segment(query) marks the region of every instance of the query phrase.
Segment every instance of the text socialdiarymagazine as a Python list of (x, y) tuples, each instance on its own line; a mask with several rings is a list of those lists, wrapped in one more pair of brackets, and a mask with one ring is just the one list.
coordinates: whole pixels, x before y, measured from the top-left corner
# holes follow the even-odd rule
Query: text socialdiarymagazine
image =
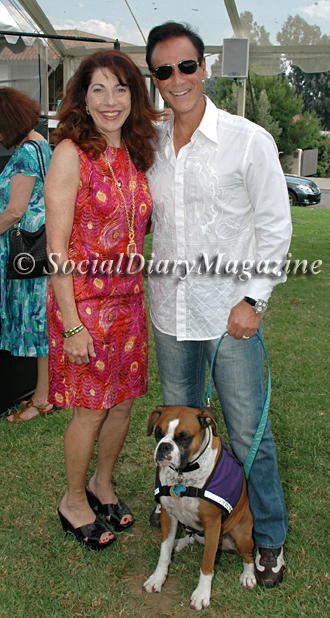
[[(257, 262), (250, 259), (234, 259), (223, 261), (224, 253), (219, 253), (210, 259), (206, 253), (202, 253), (196, 260), (171, 260), (161, 259), (156, 261), (153, 252), (147, 262), (146, 274), (151, 275), (166, 275), (175, 276), (182, 281), (191, 275), (216, 275), (228, 276), (233, 275), (243, 282), (249, 280), (254, 276), (269, 276), (277, 278), (289, 273), (297, 274), (298, 268), (301, 267), (301, 273), (319, 274), (322, 260), (316, 260), (308, 265), (307, 260), (291, 260), (291, 252), (286, 260), (261, 260)], [(49, 263), (49, 270), (43, 274), (53, 275), (57, 273), (80, 275), (99, 275), (103, 276), (116, 275), (135, 275), (143, 270), (146, 264), (146, 260), (142, 254), (136, 253), (126, 257), (124, 253), (119, 253), (112, 259), (101, 259), (99, 254), (95, 253), (92, 259), (83, 259), (77, 264), (71, 258), (59, 264), (61, 253), (50, 253), (48, 257)]]

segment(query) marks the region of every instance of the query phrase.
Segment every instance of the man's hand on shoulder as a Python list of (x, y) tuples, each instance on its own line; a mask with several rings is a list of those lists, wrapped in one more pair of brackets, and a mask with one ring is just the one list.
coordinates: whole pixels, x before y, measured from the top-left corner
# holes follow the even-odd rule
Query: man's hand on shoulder
[(236, 339), (241, 339), (244, 334), (244, 338), (252, 337), (256, 332), (259, 326), (262, 317), (261, 313), (256, 313), (255, 309), (250, 305), (246, 301), (242, 300), (232, 308), (228, 319), (227, 328), (228, 334)]

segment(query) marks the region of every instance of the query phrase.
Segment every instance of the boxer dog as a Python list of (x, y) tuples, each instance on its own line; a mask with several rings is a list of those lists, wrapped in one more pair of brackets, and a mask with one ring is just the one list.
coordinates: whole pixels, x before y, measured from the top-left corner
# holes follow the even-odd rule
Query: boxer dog
[[(254, 543), (252, 537), (253, 520), (248, 501), (245, 476), (241, 465), (219, 436), (216, 425), (216, 416), (213, 410), (208, 407), (197, 409), (179, 406), (159, 406), (150, 413), (146, 435), (150, 436), (156, 423), (155, 437), (158, 444), (153, 457), (157, 466), (155, 497), (161, 499), (161, 524), (162, 540), (159, 560), (156, 570), (143, 585), (143, 589), (148, 592), (159, 592), (166, 579), (173, 549), (179, 551), (195, 539), (205, 545), (198, 585), (192, 594), (190, 600), (190, 608), (199, 610), (207, 607), (210, 602), (214, 563), (221, 534), (231, 537), (239, 553), (243, 558), (244, 567), (240, 582), (244, 588), (252, 588), (256, 585), (253, 554)], [(178, 521), (189, 535), (175, 541)]]

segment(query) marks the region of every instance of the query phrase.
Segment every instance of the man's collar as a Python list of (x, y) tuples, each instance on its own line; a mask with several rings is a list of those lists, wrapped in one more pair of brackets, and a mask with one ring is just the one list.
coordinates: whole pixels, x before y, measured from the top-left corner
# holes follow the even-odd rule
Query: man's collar
[[(206, 104), (205, 111), (203, 117), (199, 126), (193, 134), (192, 139), (198, 131), (202, 133), (207, 139), (209, 139), (217, 144), (218, 142), (217, 126), (218, 114), (218, 109), (208, 97), (205, 94), (204, 97)], [(168, 137), (171, 138), (173, 135), (174, 121), (175, 117), (172, 111), (167, 122), (166, 129), (163, 134), (162, 139), (163, 140)]]
[(210, 99), (204, 94), (204, 97), (206, 104), (205, 112), (201, 122), (197, 130), (202, 133), (208, 139), (216, 143), (217, 145), (218, 141), (217, 125), (218, 117), (218, 109)]

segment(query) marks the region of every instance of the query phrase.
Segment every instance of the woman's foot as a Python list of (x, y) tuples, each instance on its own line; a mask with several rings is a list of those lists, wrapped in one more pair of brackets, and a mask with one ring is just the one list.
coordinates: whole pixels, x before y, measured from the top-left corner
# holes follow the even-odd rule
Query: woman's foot
[(17, 411), (13, 414), (6, 417), (8, 422), (26, 421), (30, 420), (36, 416), (40, 415), (44, 416), (51, 413), (54, 409), (54, 405), (46, 401), (40, 402), (31, 400), (27, 401), (23, 408)]
[(107, 530), (106, 526), (100, 519), (96, 517), (93, 523), (76, 528), (68, 521), (58, 509), (58, 513), (63, 529), (66, 534), (71, 533), (74, 535), (80, 544), (94, 550), (99, 550), (104, 549), (112, 544), (116, 540), (114, 536), (108, 541), (104, 542), (101, 541), (102, 534)]
[(103, 510), (99, 508), (104, 506), (103, 513), (110, 524), (116, 524), (115, 529), (118, 531), (127, 528), (134, 523), (133, 517), (127, 508), (115, 495), (112, 489), (112, 487), (106, 491), (102, 491), (101, 487), (97, 485), (92, 477), (86, 489), (89, 493), (91, 498), (90, 502), (93, 502), (93, 495), (96, 499), (95, 504), (99, 502), (98, 509), (101, 513)]
[[(74, 506), (69, 507), (67, 495), (66, 493), (61, 502), (58, 510), (63, 525), (63, 517), (70, 524), (73, 529), (76, 529), (93, 524), (96, 520), (95, 514), (89, 506), (87, 501), (79, 506), (73, 507)], [(111, 530), (107, 529), (108, 530), (100, 535), (98, 542), (100, 545), (107, 544), (111, 541), (116, 540)], [(83, 540), (86, 544), (88, 541), (88, 537), (84, 537)]]

